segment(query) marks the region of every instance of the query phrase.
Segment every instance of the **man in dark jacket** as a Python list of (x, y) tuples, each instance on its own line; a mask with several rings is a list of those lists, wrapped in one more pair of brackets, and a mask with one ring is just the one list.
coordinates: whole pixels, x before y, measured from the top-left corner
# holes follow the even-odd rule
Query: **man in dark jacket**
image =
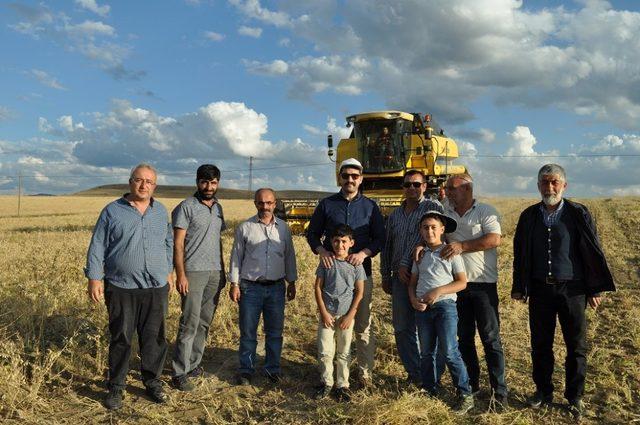
[(585, 412), (582, 399), (586, 374), (586, 326), (585, 311), (587, 303), (595, 310), (601, 302), (601, 292), (616, 290), (597, 236), (595, 225), (588, 210), (584, 205), (561, 198), (567, 186), (565, 170), (560, 166), (555, 164), (546, 164), (538, 171), (538, 187), (543, 201), (524, 210), (519, 219), (514, 238), (514, 252), (512, 298), (524, 301), (529, 300), (529, 316), (532, 351), (532, 376), (537, 389), (527, 402), (532, 408), (551, 403), (553, 395), (552, 373), (554, 368), (553, 343), (557, 316), (559, 320), (567, 350), (565, 365), (565, 396), (569, 403), (569, 408), (574, 416), (579, 417)]

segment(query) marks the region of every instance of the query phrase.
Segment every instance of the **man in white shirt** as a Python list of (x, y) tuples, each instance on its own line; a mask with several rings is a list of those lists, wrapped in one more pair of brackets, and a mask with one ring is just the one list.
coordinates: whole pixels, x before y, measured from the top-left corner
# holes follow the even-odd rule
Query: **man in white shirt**
[(496, 402), (505, 408), (507, 404), (507, 388), (505, 382), (505, 364), (499, 329), (497, 282), (497, 248), (501, 240), (501, 230), (499, 216), (494, 207), (477, 201), (473, 196), (473, 181), (470, 175), (465, 173), (451, 176), (445, 186), (448, 202), (445, 208), (445, 213), (459, 222), (456, 231), (447, 235), (447, 244), (442, 251), (443, 258), (450, 258), (456, 255), (461, 255), (464, 262), (468, 280), (467, 288), (458, 293), (457, 305), (459, 318), (458, 329), (459, 347), (468, 372), (473, 392), (478, 392), (480, 369), (475, 344), (476, 324), (484, 348), (492, 394)]
[(254, 201), (258, 213), (237, 227), (231, 255), (229, 279), (230, 283), (230, 298), (239, 305), (240, 344), (239, 349), (239, 368), (238, 385), (249, 385), (255, 370), (258, 322), (262, 313), (264, 322), (266, 352), (264, 370), (265, 376), (274, 383), (278, 383), (280, 379), (280, 358), (283, 339), (282, 335), (284, 324), (285, 296), (290, 301), (295, 298), (296, 291), (295, 282), (297, 275), (295, 253), (290, 231), (286, 222), (274, 216), (276, 194), (272, 189), (264, 188), (256, 191)]

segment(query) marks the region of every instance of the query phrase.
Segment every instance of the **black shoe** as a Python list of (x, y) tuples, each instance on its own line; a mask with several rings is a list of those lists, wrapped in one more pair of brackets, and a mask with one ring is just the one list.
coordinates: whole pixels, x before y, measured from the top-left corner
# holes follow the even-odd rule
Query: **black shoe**
[(205, 378), (209, 375), (208, 374), (202, 367), (203, 366), (197, 366), (197, 367), (188, 372), (187, 375), (190, 378)]
[(475, 406), (474, 397), (471, 393), (466, 395), (460, 395), (458, 396), (456, 405), (453, 412), (457, 415), (464, 415)]
[(181, 375), (183, 376), (173, 377), (172, 379), (172, 383), (174, 387), (180, 391), (183, 391), (188, 392), (194, 390), (194, 386), (190, 381), (188, 375)]
[(580, 420), (584, 414), (586, 409), (584, 402), (580, 399), (576, 399), (574, 400), (569, 402), (569, 411), (576, 420)]
[(509, 409), (508, 399), (507, 395), (498, 394), (494, 394), (494, 395), (490, 403), (490, 404), (496, 412), (501, 413)]
[(322, 399), (327, 397), (331, 395), (332, 387), (327, 385), (321, 384), (320, 386), (316, 387), (316, 390), (314, 396), (315, 399)]
[(533, 395), (527, 398), (527, 405), (533, 408), (538, 408), (545, 404), (552, 404), (553, 394), (543, 394), (537, 390)]
[(412, 376), (408, 376), (406, 380), (406, 385), (409, 386), (414, 386), (418, 388), (420, 388), (422, 384), (422, 381), (420, 377)]
[(337, 388), (335, 391), (336, 398), (338, 402), (342, 402), (347, 403), (351, 401), (351, 397), (349, 389), (344, 387), (342, 388)]
[(239, 373), (237, 377), (237, 385), (246, 386), (251, 385), (251, 378), (252, 378), (251, 374), (245, 373)]
[(279, 384), (281, 380), (281, 375), (278, 373), (272, 373), (266, 370), (264, 372), (265, 377), (273, 384)]
[(123, 391), (120, 389), (112, 388), (107, 395), (104, 400), (104, 405), (107, 409), (112, 410), (117, 410), (122, 407), (123, 397)]
[(155, 403), (162, 404), (166, 403), (167, 399), (167, 397), (162, 388), (162, 386), (158, 385), (159, 386), (147, 387), (146, 389), (146, 393)]

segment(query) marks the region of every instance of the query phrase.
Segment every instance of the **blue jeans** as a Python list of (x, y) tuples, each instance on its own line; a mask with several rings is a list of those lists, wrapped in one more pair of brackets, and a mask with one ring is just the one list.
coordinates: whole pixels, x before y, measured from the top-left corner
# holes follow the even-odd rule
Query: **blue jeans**
[(471, 394), (468, 375), (458, 347), (457, 336), (457, 310), (455, 301), (449, 299), (437, 302), (424, 312), (416, 312), (416, 316), (420, 345), (422, 384), (424, 389), (432, 393), (436, 392), (436, 378), (435, 361), (436, 351), (441, 352), (444, 356), (446, 364), (450, 371), (453, 382), (459, 394), (466, 395)]
[(420, 381), (420, 359), (418, 339), (418, 334), (416, 324), (416, 311), (411, 304), (406, 285), (401, 282), (398, 277), (391, 277), (392, 293), (392, 321), (397, 349), (401, 361), (411, 381)]
[(266, 352), (264, 370), (271, 374), (280, 374), (280, 361), (283, 339), (282, 335), (284, 324), (285, 296), (285, 286), (284, 282), (271, 285), (263, 285), (241, 279), (240, 286), (241, 295), (239, 305), (240, 339), (239, 353), (240, 373), (254, 374), (255, 370), (255, 362), (257, 342), (257, 329), (261, 313), (263, 317), (263, 328), (265, 336), (265, 348)]

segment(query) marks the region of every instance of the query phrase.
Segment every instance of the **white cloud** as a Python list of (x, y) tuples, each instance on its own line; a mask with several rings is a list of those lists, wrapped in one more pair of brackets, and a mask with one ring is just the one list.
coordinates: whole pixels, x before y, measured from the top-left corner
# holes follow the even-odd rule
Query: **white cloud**
[(289, 62), (279, 59), (266, 63), (255, 61), (245, 61), (245, 65), (251, 72), (271, 76), (290, 76), (292, 83), (289, 95), (295, 98), (307, 98), (316, 93), (332, 90), (338, 93), (349, 95), (356, 95), (360, 94), (367, 81), (367, 72), (370, 65), (366, 59), (358, 57), (350, 58), (343, 58), (339, 56), (321, 57), (306, 56)]
[(86, 20), (80, 23), (74, 23), (72, 19), (63, 13), (56, 13), (52, 11), (43, 3), (35, 7), (13, 4), (9, 6), (24, 20), (10, 26), (13, 30), (30, 36), (36, 39), (56, 44), (73, 53), (78, 52), (101, 68), (115, 79), (137, 80), (146, 74), (143, 70), (129, 70), (124, 63), (125, 59), (130, 55), (131, 48), (124, 44), (113, 42), (119, 37), (115, 28), (100, 21)]
[(71, 24), (65, 26), (65, 31), (72, 36), (92, 38), (96, 36), (106, 36), (113, 37), (116, 33), (115, 29), (111, 26), (98, 21), (93, 21), (87, 20), (79, 24)]
[(263, 63), (256, 61), (245, 61), (245, 64), (249, 69), (251, 71), (258, 74), (275, 75), (283, 75), (287, 73), (289, 69), (289, 65), (285, 61), (278, 59), (268, 63)]
[[(233, 4), (248, 18), (290, 30), (293, 36), (307, 39), (320, 54), (312, 58), (287, 60), (289, 72), (277, 75), (289, 80), (292, 93), (301, 93), (305, 96), (332, 90), (349, 94), (371, 92), (384, 97), (388, 106), (405, 110), (429, 110), (445, 124), (467, 122), (475, 117), (469, 106), (483, 95), (502, 105), (523, 105), (527, 107), (554, 107), (614, 124), (627, 129), (640, 129), (640, 81), (637, 77), (640, 69), (640, 13), (614, 9), (607, 1), (579, 1), (575, 9), (525, 7), (520, 0), (425, 0), (420, 2), (388, 0), (354, 0), (346, 3), (304, 1), (279, 3), (281, 20), (277, 22), (259, 18), (260, 2), (233, 0)], [(357, 67), (349, 61), (353, 57), (366, 58), (366, 66), (359, 70), (365, 77), (335, 89), (335, 74), (347, 79)], [(313, 61), (326, 62), (329, 57), (335, 70), (331, 73), (318, 73)]]
[(207, 40), (216, 42), (221, 41), (225, 38), (225, 35), (216, 32), (210, 31), (204, 31), (204, 36)]
[(229, 0), (229, 3), (235, 6), (241, 13), (250, 18), (278, 27), (286, 27), (290, 25), (290, 19), (288, 14), (283, 12), (275, 12), (262, 7), (259, 0)]
[(307, 124), (303, 124), (302, 127), (309, 133), (313, 135), (321, 135), (323, 131), (318, 128)]
[(50, 75), (44, 71), (36, 69), (31, 69), (30, 74), (38, 80), (42, 84), (48, 87), (59, 90), (67, 90), (62, 84), (58, 82), (56, 78)]
[(38, 165), (45, 164), (43, 160), (39, 158), (31, 156), (23, 156), (18, 159), (18, 164), (25, 165)]
[(278, 42), (279, 46), (284, 47), (289, 47), (291, 43), (291, 41), (289, 38), (285, 37), (283, 38), (281, 38)]
[(262, 34), (262, 29), (263, 28), (243, 26), (245, 25), (238, 27), (238, 34), (254, 38), (260, 38)]
[(527, 126), (517, 126), (513, 132), (509, 133), (512, 142), (506, 153), (511, 156), (519, 156), (535, 155), (534, 145), (536, 145), (537, 141)]
[(0, 123), (11, 119), (14, 117), (14, 113), (8, 108), (4, 106), (0, 105)]
[(480, 128), (479, 131), (479, 136), (481, 141), (485, 143), (491, 143), (495, 142), (496, 136), (495, 132), (485, 128)]
[(95, 0), (75, 0), (75, 3), (81, 7), (94, 13), (104, 17), (108, 15), (110, 10), (110, 6), (108, 5), (99, 6)]

